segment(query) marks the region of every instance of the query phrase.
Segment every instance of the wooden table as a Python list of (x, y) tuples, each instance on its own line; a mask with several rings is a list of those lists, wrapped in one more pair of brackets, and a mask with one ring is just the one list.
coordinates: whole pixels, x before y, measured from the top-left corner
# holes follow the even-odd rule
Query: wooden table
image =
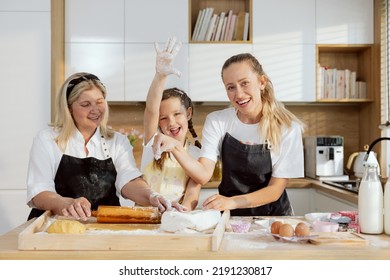
[(325, 260), (342, 259), (353, 260), (358, 259), (371, 260), (375, 259), (390, 260), (390, 236), (384, 235), (362, 235), (369, 240), (369, 245), (365, 246), (317, 245), (307, 243), (303, 244), (281, 242), (277, 241), (271, 236), (263, 236), (251, 233), (247, 234), (225, 233), (220, 249), (217, 252), (205, 251), (108, 251), (22, 251), (17, 249), (18, 239), (18, 234), (26, 228), (32, 221), (23, 224), (0, 237), (0, 259), (15, 260), (26, 260), (30, 259), (47, 260), (51, 259), (60, 260), (78, 260), (82, 259), (95, 260), (118, 260), (131, 259), (144, 260), (155, 259), (178, 260), (197, 260), (246, 259), (284, 260), (288, 259), (303, 260)]

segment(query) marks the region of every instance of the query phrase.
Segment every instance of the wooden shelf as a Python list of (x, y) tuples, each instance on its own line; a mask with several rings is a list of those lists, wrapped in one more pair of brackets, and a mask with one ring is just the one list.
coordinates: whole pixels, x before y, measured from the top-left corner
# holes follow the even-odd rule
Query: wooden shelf
[[(252, 44), (252, 0), (189, 0), (189, 43), (205, 43), (209, 44), (224, 43), (235, 43)], [(222, 11), (226, 13), (231, 9), (233, 14), (237, 15), (241, 12), (249, 12), (249, 25), (248, 40), (244, 41), (243, 40), (223, 41), (206, 41), (204, 40), (200, 41), (196, 40), (192, 40), (193, 34), (200, 9), (201, 10), (207, 8), (214, 8), (213, 14), (220, 15)]]
[(365, 103), (373, 101), (373, 68), (372, 64), (373, 58), (373, 45), (317, 45), (317, 65), (325, 66), (331, 68), (342, 70), (348, 69), (352, 71), (356, 72), (356, 81), (366, 81), (367, 99), (332, 99), (330, 100), (318, 99), (317, 102), (344, 102)]

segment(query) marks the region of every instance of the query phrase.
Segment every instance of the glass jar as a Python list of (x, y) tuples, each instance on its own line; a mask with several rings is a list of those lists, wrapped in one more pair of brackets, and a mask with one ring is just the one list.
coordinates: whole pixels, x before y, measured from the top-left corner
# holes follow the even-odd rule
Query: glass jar
[(359, 186), (358, 199), (358, 203), (359, 221), (360, 229), (362, 233), (373, 234), (381, 234), (383, 231), (383, 191), (381, 182), (379, 178), (378, 171), (378, 165), (375, 163), (364, 163), (364, 171), (362, 179)]

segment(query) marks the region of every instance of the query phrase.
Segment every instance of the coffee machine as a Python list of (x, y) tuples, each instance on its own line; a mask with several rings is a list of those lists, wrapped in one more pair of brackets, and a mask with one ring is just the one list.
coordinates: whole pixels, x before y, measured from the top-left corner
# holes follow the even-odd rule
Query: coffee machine
[(345, 176), (343, 167), (344, 157), (344, 140), (342, 136), (309, 136), (304, 138), (305, 167), (305, 176), (308, 177), (322, 180)]

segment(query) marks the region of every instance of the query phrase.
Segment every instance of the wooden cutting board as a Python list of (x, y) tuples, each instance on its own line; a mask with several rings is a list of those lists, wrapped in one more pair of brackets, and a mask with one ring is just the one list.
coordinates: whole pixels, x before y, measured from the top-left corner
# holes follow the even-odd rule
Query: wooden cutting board
[(364, 246), (368, 244), (368, 240), (367, 240), (360, 235), (355, 233), (347, 232), (320, 232), (318, 233), (313, 233), (313, 235), (317, 235), (319, 236), (309, 240), (310, 243), (318, 245), (333, 245), (354, 246)]
[(160, 226), (159, 224), (114, 224), (106, 223), (108, 224), (102, 223), (87, 223), (89, 224), (85, 224), (87, 230), (112, 230), (116, 231), (125, 230), (158, 230)]

